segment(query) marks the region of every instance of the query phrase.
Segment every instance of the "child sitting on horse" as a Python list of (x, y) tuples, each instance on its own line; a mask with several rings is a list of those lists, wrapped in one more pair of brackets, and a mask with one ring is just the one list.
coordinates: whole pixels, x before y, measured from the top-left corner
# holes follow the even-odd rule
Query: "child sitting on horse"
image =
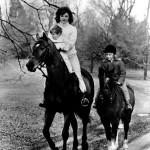
[[(57, 24), (52, 27), (48, 36), (54, 43), (57, 49), (61, 51), (60, 53), (63, 58), (70, 73), (75, 72), (76, 75), (79, 81), (79, 85), (80, 93), (82, 98), (81, 103), (82, 106), (88, 106), (89, 102), (89, 101), (86, 97), (86, 87), (83, 78), (81, 74), (81, 70), (79, 62), (75, 48), (75, 43), (77, 35), (77, 31), (76, 28), (71, 25), (72, 20), (73, 22), (72, 13), (68, 7), (63, 7), (59, 9), (58, 9), (57, 13), (56, 11)], [(45, 107), (45, 103), (40, 103), (39, 106), (41, 107)], [(70, 22), (69, 17), (72, 18)], [(71, 46), (70, 42), (71, 40), (72, 44)], [(65, 38), (65, 37), (69, 37), (70, 38)], [(66, 19), (66, 15), (67, 16), (67, 20)], [(66, 21), (64, 23), (64, 20), (66, 20)], [(64, 34), (63, 32), (64, 32), (66, 33)], [(74, 40), (74, 45), (73, 43)], [(64, 31), (62, 30), (66, 30)]]
[(68, 40), (64, 37), (62, 35), (62, 28), (60, 26), (56, 25), (52, 27), (50, 31), (50, 33), (48, 37), (50, 38), (52, 42), (54, 42), (55, 45), (58, 50), (60, 50), (60, 53), (68, 69), (69, 73), (72, 73), (73, 72), (72, 67), (67, 54), (66, 52), (70, 50), (69, 49)]
[[(129, 101), (130, 99), (129, 93), (127, 88), (125, 79), (126, 77), (126, 71), (125, 66), (123, 62), (120, 58), (116, 58), (116, 50), (115, 46), (111, 45), (108, 45), (103, 52), (105, 53), (105, 58), (103, 62), (103, 65), (106, 66), (111, 63), (114, 67), (113, 79), (115, 80), (117, 85), (119, 85), (123, 92), (125, 97), (126, 109), (128, 110), (132, 110), (132, 106)], [(98, 106), (98, 100), (99, 94), (102, 99), (103, 97), (101, 91), (101, 89), (99, 89), (97, 95), (95, 99), (95, 104), (92, 106), (95, 108), (99, 107)]]

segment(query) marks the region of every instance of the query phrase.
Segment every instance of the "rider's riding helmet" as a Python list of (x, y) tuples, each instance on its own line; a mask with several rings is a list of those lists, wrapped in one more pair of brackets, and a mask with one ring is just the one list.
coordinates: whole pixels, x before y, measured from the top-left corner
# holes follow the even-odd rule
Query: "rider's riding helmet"
[(107, 45), (104, 51), (102, 52), (107, 53), (112, 53), (116, 54), (116, 50), (115, 46), (111, 45)]

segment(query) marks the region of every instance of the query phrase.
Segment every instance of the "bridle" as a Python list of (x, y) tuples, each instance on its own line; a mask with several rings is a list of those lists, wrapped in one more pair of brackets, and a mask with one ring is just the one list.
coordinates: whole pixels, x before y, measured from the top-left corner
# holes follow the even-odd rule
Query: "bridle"
[[(30, 58), (38, 62), (38, 63), (35, 67), (34, 69), (38, 69), (42, 72), (42, 76), (46, 77), (47, 78), (49, 77), (46, 75), (42, 69), (42, 68), (47, 68), (52, 70), (60, 67), (60, 63), (56, 66), (48, 66), (46, 67), (45, 64), (46, 66), (46, 62), (45, 61), (49, 52), (49, 48), (48, 50), (49, 44), (48, 44), (44, 47), (43, 51), (44, 51), (42, 55), (38, 58), (36, 58), (36, 57), (32, 55), (31, 57), (30, 55)], [(60, 58), (61, 60), (63, 59), (61, 58)], [(43, 41), (45, 42), (44, 39)], [(57, 50), (56, 52), (58, 53)]]
[(33, 55), (29, 56), (28, 58), (36, 61), (37, 63), (37, 64), (34, 68), (35, 70), (38, 69), (42, 72), (42, 76), (48, 78), (48, 77), (44, 72), (42, 69), (43, 68), (45, 68), (45, 64), (46, 64), (44, 60), (46, 59), (47, 55), (48, 51), (47, 53), (49, 45), (48, 44), (44, 47), (43, 51), (44, 51), (42, 55), (39, 57), (38, 58)]
[(115, 93), (115, 90), (113, 90), (110, 88), (110, 84), (114, 84), (114, 82), (110, 83), (108, 82), (111, 82), (112, 78), (111, 80), (110, 76), (108, 81), (107, 82), (106, 77), (104, 74), (104, 88), (103, 92), (106, 93), (106, 88), (108, 90), (108, 94), (111, 102), (112, 104)]

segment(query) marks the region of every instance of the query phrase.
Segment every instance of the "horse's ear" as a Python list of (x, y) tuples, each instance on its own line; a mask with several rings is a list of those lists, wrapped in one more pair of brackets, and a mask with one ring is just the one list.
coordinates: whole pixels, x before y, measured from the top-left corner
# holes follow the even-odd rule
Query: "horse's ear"
[(43, 32), (43, 39), (47, 41), (48, 41), (48, 38), (45, 32)]
[(38, 33), (36, 35), (36, 40), (39, 40), (40, 37)]

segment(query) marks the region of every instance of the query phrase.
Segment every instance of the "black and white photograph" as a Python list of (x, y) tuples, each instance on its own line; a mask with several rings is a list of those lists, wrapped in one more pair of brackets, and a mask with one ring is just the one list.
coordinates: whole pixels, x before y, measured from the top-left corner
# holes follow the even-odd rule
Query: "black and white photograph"
[(0, 0), (0, 150), (150, 150), (150, 0)]

